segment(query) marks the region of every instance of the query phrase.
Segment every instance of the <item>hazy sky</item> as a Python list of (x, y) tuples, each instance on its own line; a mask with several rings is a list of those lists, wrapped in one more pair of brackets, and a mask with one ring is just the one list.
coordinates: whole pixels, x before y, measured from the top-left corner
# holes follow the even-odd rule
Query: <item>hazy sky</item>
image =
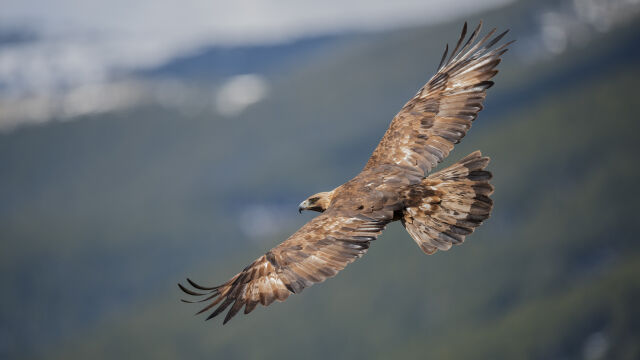
[[(443, 22), (488, 8), (500, 6), (516, 0), (330, 0), (317, 1), (287, 0), (149, 0), (0, 0), (0, 132), (20, 123), (45, 121), (55, 115), (60, 118), (97, 111), (108, 111), (135, 103), (146, 90), (142, 83), (113, 76), (132, 69), (152, 67), (205, 46), (219, 44), (253, 44), (285, 41), (306, 36), (354, 31), (367, 31)], [(519, 40), (523, 48), (532, 50), (523, 57), (534, 61), (537, 57), (563, 52), (570, 43), (587, 43), (591, 29), (604, 32), (621, 19), (628, 18), (640, 10), (640, 0), (563, 0), (554, 5), (544, 5), (536, 16), (540, 29)], [(268, 92), (268, 85), (256, 75), (229, 80), (229, 87), (216, 98), (220, 110), (227, 114), (236, 113)], [(34, 34), (21, 42), (1, 43), (8, 35), (15, 31)], [(249, 84), (256, 91), (247, 97)]]
[(103, 1), (81, 0), (2, 0), (2, 10), (0, 14), (0, 30), (4, 27), (28, 27), (45, 36), (49, 42), (58, 40), (84, 47), (85, 51), (104, 52), (108, 62), (125, 65), (145, 65), (162, 61), (178, 52), (204, 44), (269, 42), (307, 35), (348, 30), (378, 29), (447, 20), (454, 16), (506, 3), (512, 0), (330, 0), (316, 1), (284, 0), (245, 0), (223, 1), (201, 0), (180, 1), (172, 0), (115, 0)]
[(107, 36), (162, 37), (170, 41), (180, 40), (195, 41), (199, 38), (222, 42), (249, 41), (258, 41), (304, 34), (346, 29), (381, 28), (409, 23), (424, 23), (447, 20), (452, 16), (510, 2), (510, 0), (344, 0), (304, 1), (296, 0), (236, 0), (232, 1), (194, 0), (179, 1), (173, 0), (112, 0), (108, 1), (76, 0), (2, 0), (1, 24), (24, 24), (37, 27), (53, 34), (101, 33)]
[[(115, 79), (113, 74), (120, 74), (128, 70), (152, 67), (205, 46), (219, 44), (253, 44), (285, 41), (306, 36), (351, 31), (363, 31), (447, 21), (454, 17), (507, 3), (513, 0), (327, 0), (319, 1), (285, 0), (149, 0), (0, 0), (0, 129), (9, 129), (18, 124), (43, 122), (55, 115), (61, 118), (98, 111), (107, 111), (135, 103), (145, 91), (138, 84)], [(258, 76), (236, 79), (230, 83), (228, 91), (221, 91), (217, 99), (220, 110), (228, 114), (236, 113), (265, 94), (267, 87)], [(21, 42), (1, 43), (1, 39), (14, 32), (33, 34)], [(233, 94), (249, 94), (247, 86), (239, 88), (243, 84), (254, 85), (254, 97), (238, 97)]]

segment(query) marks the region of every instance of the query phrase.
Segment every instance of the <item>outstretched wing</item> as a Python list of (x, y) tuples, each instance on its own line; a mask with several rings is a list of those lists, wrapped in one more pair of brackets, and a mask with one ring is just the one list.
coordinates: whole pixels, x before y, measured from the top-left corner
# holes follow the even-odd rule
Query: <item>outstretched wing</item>
[(218, 315), (231, 305), (223, 323), (227, 323), (244, 305), (244, 313), (248, 314), (260, 303), (266, 307), (276, 300), (283, 301), (292, 293), (299, 293), (305, 288), (334, 276), (347, 265), (364, 254), (369, 246), (369, 242), (375, 239), (385, 227), (387, 220), (381, 221), (362, 216), (350, 217), (328, 211), (309, 222), (285, 241), (262, 256), (249, 265), (241, 272), (222, 285), (211, 287), (201, 286), (188, 279), (189, 284), (196, 290), (191, 290), (180, 284), (178, 285), (185, 293), (198, 297), (203, 296), (203, 300), (186, 302), (203, 302), (210, 301), (198, 314), (219, 305), (208, 317), (207, 320)]
[(475, 29), (465, 44), (461, 46), (466, 36), (467, 24), (465, 23), (461, 36), (451, 55), (447, 60), (448, 44), (443, 56), (437, 72), (400, 111), (394, 118), (384, 136), (364, 168), (366, 169), (385, 164), (393, 164), (418, 168), (425, 175), (449, 154), (455, 144), (463, 138), (482, 107), (482, 103), (486, 95), (486, 90), (494, 84), (491, 80), (498, 72), (496, 68), (511, 41), (493, 50), (490, 49), (506, 34), (508, 30), (492, 38), (496, 30), (491, 30), (486, 36), (476, 43), (482, 23)]

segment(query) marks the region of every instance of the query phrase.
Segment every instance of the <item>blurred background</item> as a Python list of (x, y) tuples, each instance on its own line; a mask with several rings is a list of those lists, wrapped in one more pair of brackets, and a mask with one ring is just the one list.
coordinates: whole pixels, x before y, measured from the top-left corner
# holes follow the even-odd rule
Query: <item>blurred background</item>
[[(273, 358), (486, 359), (640, 359), (640, 248), (635, 227), (640, 178), (637, 104), (640, 73), (640, 2), (636, 0), (539, 0), (327, 1), (312, 3), (293, 1), (149, 1), (3, 0), (0, 15), (0, 244), (0, 358), (95, 359), (140, 358), (164, 359), (199, 358), (261, 359)], [(462, 246), (429, 257), (423, 254), (399, 224), (391, 225), (364, 256), (333, 279), (248, 316), (239, 315), (227, 325), (192, 316), (199, 308), (181, 303), (176, 283), (189, 277), (205, 284), (221, 284), (315, 215), (297, 213), (297, 204), (311, 194), (336, 187), (359, 172), (396, 112), (435, 71), (445, 43), (454, 44), (466, 19), (474, 26), (482, 18), (487, 29), (512, 29), (506, 39), (517, 39), (500, 66), (501, 71), (472, 130), (444, 164), (452, 163), (478, 148), (492, 158), (495, 209), (492, 217)]]

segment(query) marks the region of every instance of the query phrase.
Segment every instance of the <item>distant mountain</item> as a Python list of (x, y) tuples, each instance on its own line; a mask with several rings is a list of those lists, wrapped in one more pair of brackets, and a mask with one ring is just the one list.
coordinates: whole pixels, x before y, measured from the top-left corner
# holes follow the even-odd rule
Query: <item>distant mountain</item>
[(347, 40), (353, 35), (328, 35), (301, 39), (285, 43), (248, 46), (213, 46), (200, 49), (190, 54), (183, 55), (155, 68), (142, 70), (139, 73), (145, 76), (156, 77), (173, 77), (190, 80), (203, 80), (208, 81), (219, 78), (242, 74), (253, 73), (268, 74), (285, 72), (296, 64), (302, 64), (308, 61), (313, 57), (323, 52), (331, 52), (334, 47)]

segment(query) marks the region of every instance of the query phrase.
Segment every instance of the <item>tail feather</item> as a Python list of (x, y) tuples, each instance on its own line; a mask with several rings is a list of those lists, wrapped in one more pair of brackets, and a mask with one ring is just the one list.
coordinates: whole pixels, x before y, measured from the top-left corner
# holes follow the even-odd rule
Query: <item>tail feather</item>
[(404, 210), (402, 222), (408, 232), (425, 253), (432, 254), (439, 250), (448, 250), (453, 245), (461, 244), (482, 222), (488, 218), (492, 209), (493, 202), (489, 197), (493, 191), (493, 187), (489, 182), (492, 176), (489, 171), (484, 170), (489, 161), (489, 157), (483, 157), (480, 151), (476, 151), (453, 165), (429, 176), (423, 182), (407, 193), (407, 206)]

